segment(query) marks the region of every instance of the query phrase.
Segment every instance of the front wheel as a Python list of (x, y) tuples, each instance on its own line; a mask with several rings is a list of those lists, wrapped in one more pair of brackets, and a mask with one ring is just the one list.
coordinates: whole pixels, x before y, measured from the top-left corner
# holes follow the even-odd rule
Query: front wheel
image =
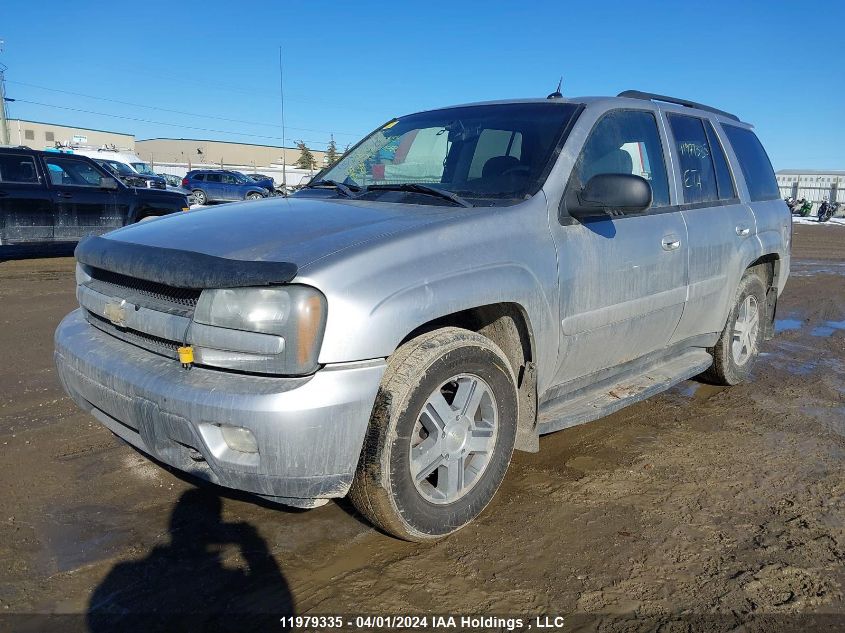
[(262, 194), (256, 193), (251, 193), (247, 195), (247, 199), (250, 200), (259, 200), (263, 198)]
[(766, 288), (761, 278), (752, 272), (746, 271), (738, 286), (734, 302), (723, 331), (715, 346), (709, 350), (714, 360), (713, 365), (702, 375), (715, 384), (736, 385), (747, 378), (757, 357), (763, 338), (763, 324), (766, 317)]
[(478, 516), (491, 500), (503, 479), (513, 452), (517, 420), (517, 397), (515, 383), (507, 358), (492, 341), (476, 333), (456, 328), (444, 328), (417, 337), (397, 350), (389, 362), (368, 429), (351, 492), (351, 499), (358, 510), (375, 525), (390, 534), (409, 541), (432, 541), (459, 530)]

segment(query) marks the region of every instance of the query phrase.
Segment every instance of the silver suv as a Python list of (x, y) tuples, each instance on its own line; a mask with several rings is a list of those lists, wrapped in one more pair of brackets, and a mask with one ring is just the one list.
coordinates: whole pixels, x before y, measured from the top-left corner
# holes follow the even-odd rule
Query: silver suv
[(64, 387), (77, 403), (122, 439), (154, 458), (200, 478), (296, 507), (314, 507), (348, 494), (362, 513), (385, 531), (407, 540), (434, 540), (464, 527), (489, 503), (504, 477), (514, 449), (537, 451), (540, 435), (594, 420), (696, 375), (727, 386), (747, 379), (762, 341), (772, 336), (775, 308), (789, 272), (791, 223), (766, 153), (749, 125), (728, 113), (688, 101), (631, 91), (617, 97), (505, 101), (445, 108), (392, 119), (353, 148), (296, 196), (230, 205), (152, 221), (85, 240), (76, 250), (78, 309), (66, 317), (56, 331), (56, 362)]

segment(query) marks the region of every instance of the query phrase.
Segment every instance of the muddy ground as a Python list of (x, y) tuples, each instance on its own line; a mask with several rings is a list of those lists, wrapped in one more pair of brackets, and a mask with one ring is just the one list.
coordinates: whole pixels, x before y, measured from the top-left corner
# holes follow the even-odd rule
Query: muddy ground
[[(845, 617), (845, 227), (796, 226), (793, 274), (779, 307), (778, 337), (766, 345), (751, 382), (728, 390), (691, 381), (597, 422), (542, 438), (539, 454), (517, 453), (501, 490), (480, 519), (453, 537), (433, 545), (406, 544), (373, 530), (343, 501), (310, 511), (285, 510), (189, 481), (146, 460), (80, 411), (60, 391), (52, 361), (52, 332), (62, 316), (75, 307), (72, 259), (63, 256), (0, 262), (0, 614), (0, 629), (43, 630), (47, 625), (9, 614), (70, 613), (59, 629), (114, 630), (95, 617), (103, 612), (192, 611), (207, 614), (219, 609), (305, 614), (598, 614), (592, 621), (569, 617), (571, 628), (630, 630), (647, 621), (646, 629), (670, 622), (670, 630), (736, 630), (738, 623), (753, 621), (759, 630), (798, 630), (842, 626)], [(197, 614), (183, 630), (200, 628), (213, 620)], [(827, 614), (826, 619), (794, 620), (790, 615)], [(697, 616), (707, 616), (706, 624), (689, 624)]]

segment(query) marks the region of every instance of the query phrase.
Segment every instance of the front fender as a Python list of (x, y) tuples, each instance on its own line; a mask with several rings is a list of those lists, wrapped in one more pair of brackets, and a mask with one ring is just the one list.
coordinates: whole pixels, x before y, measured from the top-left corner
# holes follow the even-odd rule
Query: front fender
[[(428, 322), (464, 310), (502, 302), (514, 303), (520, 306), (526, 318), (528, 329), (536, 335), (555, 321), (553, 310), (538, 278), (525, 266), (514, 263), (486, 264), (469, 270), (456, 271), (424, 279), (389, 292), (368, 307), (364, 308), (329, 298), (329, 319), (319, 359), (320, 363), (344, 362), (353, 359), (384, 357), (391, 355), (407, 335)], [(549, 346), (538, 346), (535, 356), (540, 365), (552, 361), (557, 351)]]

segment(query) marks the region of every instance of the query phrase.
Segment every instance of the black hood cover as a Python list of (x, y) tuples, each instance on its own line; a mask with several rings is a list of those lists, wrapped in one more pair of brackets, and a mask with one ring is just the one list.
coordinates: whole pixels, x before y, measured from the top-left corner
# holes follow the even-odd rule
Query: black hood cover
[(75, 256), (78, 262), (97, 268), (137, 278), (181, 288), (203, 289), (208, 288), (226, 288), (282, 284), (290, 281), (297, 275), (297, 265), (287, 262), (235, 260), (196, 252), (151, 246), (94, 236), (90, 236), (80, 241), (75, 250)]

